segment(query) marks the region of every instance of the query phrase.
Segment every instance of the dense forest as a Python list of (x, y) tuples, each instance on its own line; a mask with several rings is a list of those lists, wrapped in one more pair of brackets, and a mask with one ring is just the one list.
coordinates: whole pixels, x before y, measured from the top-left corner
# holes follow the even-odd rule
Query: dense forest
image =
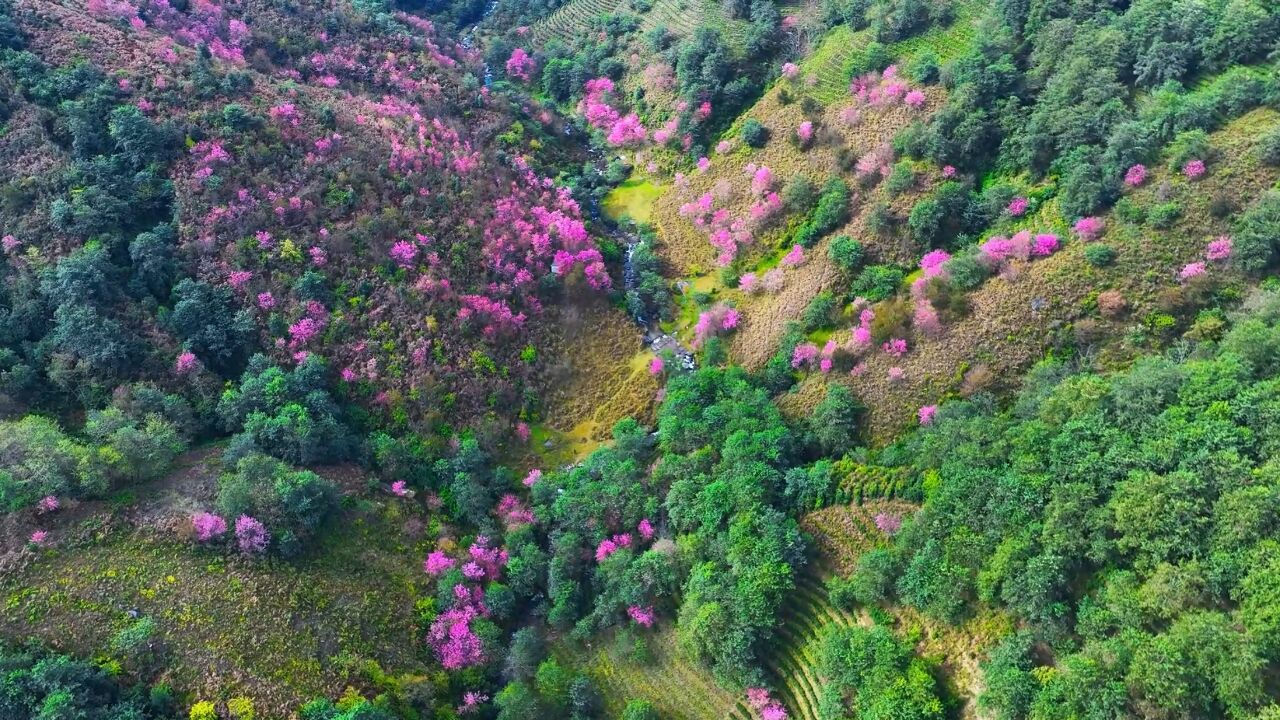
[(1280, 710), (1280, 242), (1280, 8), (1261, 0), (175, 0), (0, 0), (0, 718), (148, 720), (538, 720), (832, 720), (1277, 718)]

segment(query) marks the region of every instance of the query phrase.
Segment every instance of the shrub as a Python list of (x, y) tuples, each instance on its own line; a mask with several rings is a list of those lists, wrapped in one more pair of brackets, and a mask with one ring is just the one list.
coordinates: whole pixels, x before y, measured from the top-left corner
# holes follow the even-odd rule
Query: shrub
[(909, 161), (903, 160), (894, 165), (886, 182), (886, 189), (890, 196), (897, 196), (910, 189), (915, 183), (915, 173)]
[(863, 269), (855, 279), (850, 288), (850, 295), (863, 297), (872, 302), (877, 302), (885, 299), (893, 295), (901, 284), (905, 276), (903, 271), (898, 267), (890, 265), (872, 265)]
[(1166, 151), (1169, 159), (1169, 169), (1175, 172), (1180, 172), (1187, 163), (1194, 160), (1206, 160), (1211, 150), (1208, 135), (1202, 128), (1179, 133), (1169, 145)]
[(1159, 229), (1168, 229), (1174, 225), (1181, 216), (1181, 206), (1175, 201), (1171, 201), (1155, 205), (1150, 211), (1147, 218), (1148, 223), (1153, 227)]
[(1280, 191), (1272, 190), (1267, 192), (1251, 207), (1242, 214), (1234, 226), (1233, 241), (1233, 261), (1242, 269), (1248, 272), (1257, 272), (1267, 267), (1273, 261), (1276, 249), (1280, 246)]
[(153, 619), (149, 617), (142, 617), (114, 634), (109, 641), (112, 652), (137, 660), (146, 655), (156, 630), (156, 625)]
[(783, 190), (782, 196), (788, 210), (797, 213), (807, 212), (812, 208), (817, 197), (817, 188), (809, 177), (804, 174), (797, 174), (788, 181)]
[(234, 720), (254, 720), (255, 714), (253, 701), (249, 698), (241, 696), (232, 698), (227, 701), (227, 706), (230, 717)]
[(859, 268), (864, 258), (865, 252), (861, 243), (847, 235), (839, 235), (834, 238), (828, 248), (828, 254), (833, 263), (843, 271), (847, 273), (851, 273)]
[(815, 442), (825, 456), (837, 457), (852, 449), (857, 437), (860, 421), (865, 409), (861, 402), (848, 389), (841, 385), (831, 384), (828, 389), (826, 397), (815, 407), (809, 423), (810, 431)]
[[(301, 550), (301, 544), (310, 538), (337, 505), (337, 488), (333, 483), (307, 470), (295, 471), (276, 459), (260, 454), (252, 453), (239, 460), (232, 471), (219, 477), (217, 503), (221, 515), (228, 518), (250, 518), (262, 523), (277, 540), (277, 548), (286, 556), (295, 554)], [(237, 533), (239, 537), (241, 522), (237, 520)]]
[(927, 48), (917, 53), (908, 66), (907, 72), (911, 79), (920, 84), (928, 84), (938, 81), (941, 63), (936, 53), (931, 48)]
[(1116, 252), (1111, 246), (1104, 244), (1093, 244), (1085, 247), (1084, 254), (1086, 261), (1095, 267), (1103, 267), (1112, 264), (1116, 256)]
[(1268, 165), (1275, 166), (1280, 165), (1280, 127), (1276, 127), (1264, 133), (1259, 139), (1255, 147), (1255, 153), (1257, 158), (1262, 162)]
[(190, 720), (218, 720), (218, 715), (216, 707), (214, 703), (210, 701), (197, 701), (190, 709), (188, 716)]
[(768, 143), (770, 135), (769, 129), (759, 121), (753, 118), (749, 118), (742, 125), (740, 131), (740, 137), (744, 143), (753, 148), (758, 149), (763, 147)]
[(622, 720), (661, 720), (657, 711), (649, 701), (633, 699), (628, 701), (621, 716)]
[(991, 274), (988, 266), (979, 260), (976, 253), (972, 253), (954, 257), (946, 263), (947, 272), (951, 279), (952, 284), (964, 290), (971, 290), (979, 286)]
[(807, 333), (829, 325), (833, 314), (836, 308), (836, 301), (830, 292), (824, 291), (817, 294), (808, 304), (802, 314), (802, 325)]

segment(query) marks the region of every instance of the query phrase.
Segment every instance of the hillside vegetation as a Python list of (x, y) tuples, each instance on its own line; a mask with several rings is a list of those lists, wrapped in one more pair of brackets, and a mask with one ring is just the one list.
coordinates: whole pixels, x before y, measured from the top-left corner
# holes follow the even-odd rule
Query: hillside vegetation
[(0, 717), (218, 720), (834, 720), (1275, 718), (1280, 711), (1279, 492), (1275, 392), (1280, 346), (1280, 8), (1264, 0), (20, 0), (0, 1)]

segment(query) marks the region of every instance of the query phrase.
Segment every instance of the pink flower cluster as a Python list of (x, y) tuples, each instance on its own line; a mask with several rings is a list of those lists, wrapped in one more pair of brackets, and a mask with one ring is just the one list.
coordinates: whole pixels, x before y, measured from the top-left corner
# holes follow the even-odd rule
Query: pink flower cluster
[(806, 260), (804, 249), (801, 245), (795, 244), (781, 260), (780, 264), (785, 267), (796, 267), (803, 264)]
[(919, 408), (918, 415), (919, 423), (924, 426), (931, 425), (936, 415), (938, 408), (936, 405), (927, 405)]
[(265, 551), (269, 543), (270, 535), (263, 524), (257, 519), (247, 515), (240, 515), (235, 522), (235, 533), (240, 551), (246, 554), (259, 554)]
[(529, 472), (523, 480), (522, 484), (527, 487), (533, 487), (542, 478), (543, 474), (540, 469), (535, 468), (529, 471)]
[(716, 209), (716, 193), (708, 192), (699, 197), (695, 201), (682, 204), (679, 210), (681, 216), (689, 218), (698, 229), (706, 233), (711, 244), (718, 250), (717, 263), (723, 266), (729, 264), (736, 256), (741, 245), (748, 244), (751, 240), (751, 234), (744, 221), (732, 219), (728, 210), (723, 208)]
[(649, 606), (630, 605), (627, 609), (627, 614), (633, 621), (642, 626), (648, 628), (653, 626), (656, 618), (653, 608)]
[(621, 533), (601, 541), (597, 547), (595, 553), (595, 558), (598, 564), (602, 562), (616, 552), (632, 545), (632, 536), (628, 533)]
[(196, 371), (199, 367), (199, 362), (194, 354), (188, 351), (185, 351), (179, 354), (175, 362), (174, 371), (176, 375), (186, 375)]
[(665, 368), (665, 364), (663, 360), (660, 356), (656, 356), (650, 360), (648, 368), (649, 374), (653, 376), (657, 376), (662, 374)]
[(694, 334), (693, 347), (700, 347), (708, 338), (736, 329), (740, 320), (739, 311), (723, 303), (719, 303), (708, 310), (701, 312), (694, 328)]
[(456, 565), (457, 561), (440, 550), (435, 550), (428, 554), (424, 562), (424, 570), (428, 575), (437, 576)]
[(523, 48), (517, 47), (512, 52), (505, 64), (505, 69), (508, 76), (515, 78), (523, 82), (529, 82), (536, 65), (533, 59)]
[(880, 512), (873, 515), (873, 522), (880, 531), (888, 535), (894, 535), (901, 529), (902, 521), (902, 516), (895, 513)]
[(781, 703), (773, 698), (768, 690), (764, 688), (747, 688), (746, 693), (747, 703), (754, 710), (759, 713), (762, 720), (786, 720), (788, 716), (787, 712)]
[(389, 251), (390, 256), (400, 267), (411, 267), (418, 254), (419, 250), (418, 246), (412, 242), (402, 240), (396, 242)]
[(1136, 164), (1127, 169), (1124, 179), (1124, 183), (1130, 187), (1136, 187), (1140, 186), (1145, 182), (1148, 172), (1147, 168), (1141, 164)]
[(1012, 259), (1025, 260), (1032, 256), (1048, 256), (1059, 250), (1060, 242), (1056, 235), (1048, 233), (1037, 234), (1033, 237), (1030, 231), (1022, 231), (1009, 238), (995, 235), (982, 244), (980, 259), (991, 266), (998, 267)]
[(923, 273), (926, 278), (945, 276), (945, 264), (951, 259), (951, 255), (944, 250), (938, 249), (929, 252), (922, 256), (919, 265)]
[(511, 493), (506, 493), (500, 500), (496, 509), (496, 513), (508, 531), (524, 525), (528, 525), (534, 522), (533, 514), (520, 498)]
[(1179, 280), (1184, 282), (1203, 275), (1206, 273), (1207, 269), (1203, 262), (1194, 262), (1186, 265), (1181, 269), (1178, 275)]
[(814, 129), (812, 121), (804, 120), (797, 126), (796, 135), (802, 146), (807, 146), (813, 138)]
[(42, 514), (54, 512), (60, 508), (60, 502), (56, 496), (52, 495), (49, 495), (44, 497), (37, 503), (36, 508), (38, 512)]
[(1215, 262), (1224, 261), (1231, 257), (1233, 250), (1233, 244), (1232, 239), (1228, 236), (1224, 235), (1218, 237), (1210, 242), (1206, 247), (1205, 256), (1207, 260)]
[(805, 366), (811, 365), (818, 356), (820, 352), (816, 345), (812, 343), (803, 343), (794, 348), (791, 361), (791, 365), (793, 369), (798, 369)]
[(1105, 225), (1104, 221), (1100, 218), (1096, 217), (1085, 217), (1077, 221), (1074, 226), (1074, 231), (1082, 240), (1089, 241), (1097, 239), (1104, 229)]
[(901, 338), (892, 338), (882, 344), (882, 350), (887, 354), (895, 358), (900, 358), (908, 352), (908, 344), (906, 340)]
[(850, 85), (850, 91), (854, 98), (854, 104), (841, 111), (840, 116), (842, 121), (849, 125), (856, 125), (861, 119), (861, 108), (890, 107), (900, 103), (912, 110), (922, 110), (927, 102), (927, 96), (920, 90), (910, 88), (909, 84), (898, 75), (897, 65), (890, 65), (881, 73), (872, 72), (855, 78)]
[(1206, 168), (1205, 163), (1201, 160), (1195, 159), (1187, 162), (1182, 169), (1183, 174), (1186, 178), (1194, 180), (1204, 175)]
[(642, 143), (647, 138), (647, 132), (634, 112), (624, 117), (608, 103), (608, 98), (614, 90), (614, 84), (609, 78), (601, 77), (586, 82), (584, 96), (579, 106), (579, 110), (590, 125), (606, 132), (606, 139), (611, 145), (622, 146)]
[(223, 535), (227, 530), (227, 523), (221, 516), (206, 512), (199, 512), (192, 517), (192, 527), (198, 542), (206, 542)]
[(454, 605), (437, 616), (428, 631), (427, 640), (445, 670), (458, 670), (480, 664), (484, 659), (483, 643), (470, 624), (478, 618), (487, 616), (489, 612), (483, 601), (484, 593), (480, 587), (469, 588), (461, 584), (454, 586)]
[(1025, 214), (1029, 206), (1029, 199), (1020, 196), (1015, 198), (1007, 205), (1007, 211), (1011, 217), (1020, 217)]

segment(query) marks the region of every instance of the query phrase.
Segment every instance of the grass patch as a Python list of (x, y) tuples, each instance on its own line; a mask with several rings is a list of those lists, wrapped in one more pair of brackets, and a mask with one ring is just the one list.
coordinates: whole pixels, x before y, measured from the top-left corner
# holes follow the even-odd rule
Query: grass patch
[(653, 213), (653, 205), (663, 189), (649, 180), (629, 179), (611, 191), (603, 200), (602, 209), (607, 216), (614, 220), (619, 220), (626, 216), (638, 223), (649, 223)]
[[(247, 559), (177, 540), (175, 529), (134, 528), (117, 515), (105, 523), (110, 529), (88, 535), (84, 541), (43, 552), (36, 560), (0, 581), (0, 635), (13, 639), (36, 636), (64, 651), (90, 657), (108, 645), (111, 635), (141, 616), (155, 621), (157, 656), (152, 669), (179, 692), (199, 699), (225, 699), (239, 694), (251, 697), (265, 717), (285, 717), (303, 701), (318, 696), (338, 696), (347, 685), (364, 686), (364, 670), (372, 661), (392, 674), (421, 674), (426, 668), (421, 632), (414, 614), (415, 600), (430, 592), (419, 561), (425, 551), (404, 529), (415, 520), (410, 503), (399, 501), (344, 514), (321, 534), (319, 544), (309, 555), (292, 563), (276, 559)], [(147, 670), (125, 665), (131, 673)]]

